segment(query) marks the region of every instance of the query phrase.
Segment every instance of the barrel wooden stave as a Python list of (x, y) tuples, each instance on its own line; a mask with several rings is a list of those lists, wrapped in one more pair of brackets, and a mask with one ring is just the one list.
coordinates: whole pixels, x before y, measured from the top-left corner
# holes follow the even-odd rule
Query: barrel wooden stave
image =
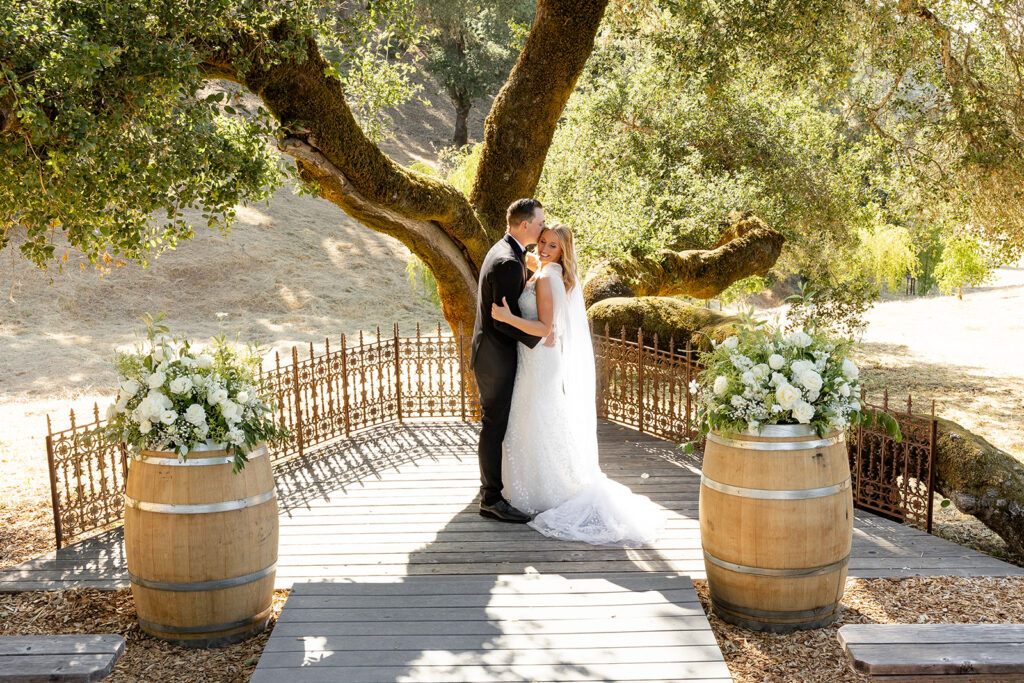
[[(278, 544), (278, 516), (271, 465), (268, 456), (253, 458), (241, 472), (234, 474), (223, 450), (188, 454), (190, 465), (155, 464), (153, 458), (175, 458), (172, 453), (142, 452), (142, 459), (131, 461), (126, 489), (125, 543), (131, 586), (141, 627), (152, 635), (188, 646), (207, 647), (233, 643), (263, 629), (270, 614)], [(184, 513), (187, 507), (157, 511), (142, 508), (149, 506), (208, 506), (212, 505), (248, 506), (217, 512)], [(197, 464), (220, 459), (220, 464)], [(213, 583), (205, 588), (194, 584)]]
[[(723, 620), (756, 630), (783, 632), (823, 626), (836, 618), (845, 585), (853, 522), (852, 496), (845, 443), (833, 433), (826, 438), (837, 442), (824, 445), (815, 434), (801, 437), (732, 437), (741, 442), (766, 445), (780, 450), (762, 450), (729, 446), (708, 439), (702, 471), (707, 481), (702, 481), (699, 511), (702, 538), (708, 582), (714, 610)], [(799, 448), (801, 442), (814, 442), (811, 448)]]

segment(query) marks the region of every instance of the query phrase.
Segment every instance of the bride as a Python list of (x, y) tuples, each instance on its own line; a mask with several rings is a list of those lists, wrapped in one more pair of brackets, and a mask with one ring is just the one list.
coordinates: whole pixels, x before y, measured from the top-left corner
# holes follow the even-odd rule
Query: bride
[(502, 461), (503, 495), (514, 507), (535, 516), (529, 525), (548, 536), (600, 545), (637, 546), (652, 543), (664, 527), (663, 511), (646, 497), (634, 494), (626, 487), (608, 478), (599, 468), (596, 429), (595, 374), (593, 350), (576, 265), (572, 231), (566, 226), (556, 224), (544, 230), (537, 241), (538, 269), (518, 300), (523, 317), (513, 316), (505, 300), (492, 307), (493, 317), (548, 341), (532, 349), (519, 343), (517, 368)]

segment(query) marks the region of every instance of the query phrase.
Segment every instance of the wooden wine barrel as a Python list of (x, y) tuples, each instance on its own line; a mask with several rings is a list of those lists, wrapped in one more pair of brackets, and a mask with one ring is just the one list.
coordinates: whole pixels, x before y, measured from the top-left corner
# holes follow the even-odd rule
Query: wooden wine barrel
[(276, 496), (270, 461), (263, 443), (250, 453), (248, 464), (236, 475), (232, 470), (233, 457), (226, 451), (194, 451), (183, 460), (168, 452), (144, 451), (130, 461), (125, 496), (125, 549), (131, 587), (141, 628), (151, 635), (189, 647), (216, 647), (239, 641), (263, 630), (270, 616), (278, 549), (278, 521)]
[(849, 464), (844, 433), (838, 430), (820, 439), (808, 425), (769, 425), (758, 436), (709, 434), (704, 454), (699, 507), (700, 528), (709, 589), (714, 612), (724, 620), (753, 630), (783, 632), (823, 627), (837, 618), (844, 589), (852, 538), (853, 510)]

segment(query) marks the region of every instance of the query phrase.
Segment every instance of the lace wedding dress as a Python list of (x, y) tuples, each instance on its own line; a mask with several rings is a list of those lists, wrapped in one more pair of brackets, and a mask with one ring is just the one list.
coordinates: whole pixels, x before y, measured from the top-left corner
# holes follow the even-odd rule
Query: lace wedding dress
[(596, 424), (594, 361), (590, 335), (579, 285), (567, 297), (562, 281), (560, 264), (547, 264), (524, 290), (518, 302), (524, 318), (537, 319), (537, 279), (548, 278), (552, 292), (556, 341), (554, 348), (542, 343), (531, 349), (519, 343), (517, 372), (504, 445), (502, 474), (505, 498), (515, 507), (536, 517), (529, 525), (547, 536), (599, 545), (636, 546), (652, 543), (664, 528), (664, 512), (646, 497), (632, 493), (628, 488), (608, 478), (599, 468)]

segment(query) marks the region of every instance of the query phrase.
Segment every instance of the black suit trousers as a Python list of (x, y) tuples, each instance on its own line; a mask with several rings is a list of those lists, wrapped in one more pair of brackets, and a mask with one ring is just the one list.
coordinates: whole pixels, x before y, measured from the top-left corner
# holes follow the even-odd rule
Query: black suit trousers
[(478, 360), (474, 369), (479, 391), (482, 417), (482, 425), (478, 447), (478, 453), (481, 475), (481, 502), (486, 505), (494, 504), (501, 499), (502, 484), (502, 444), (507, 428), (516, 372), (516, 359), (514, 354), (511, 359), (504, 359), (496, 363), (485, 363), (488, 369), (484, 372), (478, 371), (481, 364)]

